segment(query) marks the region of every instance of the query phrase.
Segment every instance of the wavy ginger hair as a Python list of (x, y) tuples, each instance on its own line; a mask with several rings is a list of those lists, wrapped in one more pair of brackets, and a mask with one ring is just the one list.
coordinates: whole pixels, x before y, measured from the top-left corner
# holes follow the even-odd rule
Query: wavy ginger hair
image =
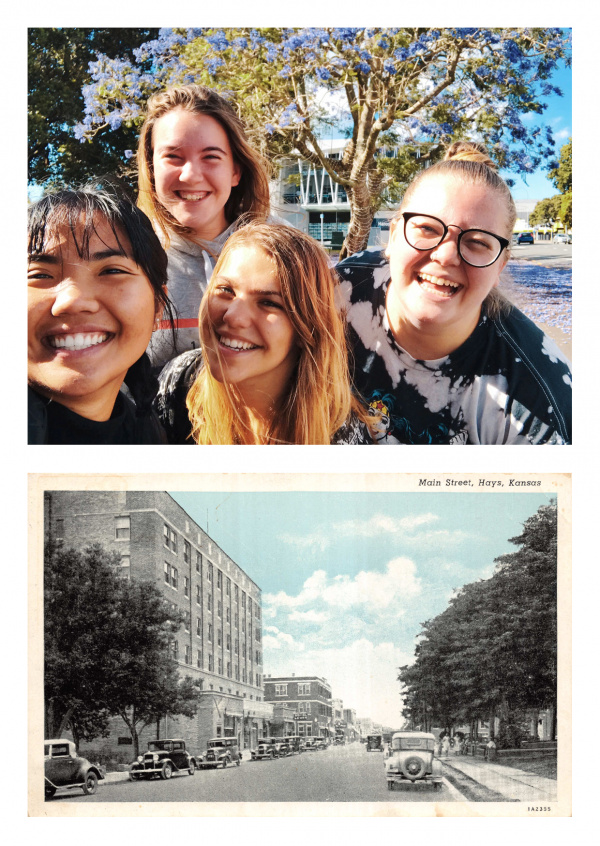
[(365, 417), (351, 391), (344, 322), (336, 307), (337, 277), (323, 248), (309, 236), (290, 226), (255, 223), (251, 222), (233, 233), (225, 244), (200, 307), (199, 324), (205, 363), (188, 394), (187, 403), (194, 441), (201, 444), (251, 444), (257, 442), (237, 409), (242, 403), (234, 384), (216, 381), (207, 364), (206, 347), (218, 349), (218, 340), (208, 314), (211, 294), (218, 282), (220, 271), (237, 247), (249, 245), (261, 249), (272, 260), (280, 285), (285, 311), (292, 324), (300, 350), (298, 360), (288, 390), (273, 413), (268, 432), (261, 442), (275, 444), (329, 444), (334, 434), (350, 416), (351, 411)]

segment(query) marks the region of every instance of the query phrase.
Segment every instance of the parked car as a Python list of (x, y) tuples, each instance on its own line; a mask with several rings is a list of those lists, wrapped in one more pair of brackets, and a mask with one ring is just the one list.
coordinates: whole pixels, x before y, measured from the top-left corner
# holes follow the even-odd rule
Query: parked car
[(517, 240), (517, 244), (526, 244), (524, 243), (534, 244), (534, 238), (532, 233), (525, 232), (518, 234)]
[(367, 751), (383, 751), (383, 738), (381, 734), (373, 734), (367, 736), (366, 745)]
[(255, 749), (251, 749), (251, 760), (258, 760), (266, 758), (271, 758), (278, 757), (278, 749), (274, 738), (264, 738), (259, 741), (257, 746)]
[(193, 776), (197, 766), (197, 759), (187, 751), (185, 741), (181, 739), (167, 739), (163, 740), (148, 741), (148, 750), (130, 765), (129, 779), (133, 781), (158, 777), (162, 779), (169, 779), (175, 773), (187, 772)]
[(293, 750), (290, 741), (291, 739), (287, 737), (279, 737), (277, 738), (272, 738), (275, 752), (275, 757), (282, 757), (289, 756), (293, 754)]
[(327, 741), (323, 738), (315, 738), (314, 741), (314, 748), (318, 750), (323, 750), (327, 749), (328, 745)]
[(553, 239), (554, 243), (570, 244), (572, 240), (570, 236), (564, 233), (555, 234)]
[(50, 798), (55, 795), (58, 788), (81, 788), (85, 794), (93, 794), (97, 791), (98, 782), (105, 778), (103, 769), (77, 754), (75, 743), (67, 739), (56, 739), (44, 740), (45, 797)]
[(288, 739), (293, 752), (301, 753), (305, 751), (305, 741), (300, 737), (292, 737)]
[(390, 755), (385, 763), (387, 784), (389, 790), (394, 790), (396, 784), (432, 784), (435, 790), (441, 790), (442, 784), (442, 764), (434, 755), (436, 740), (434, 734), (417, 731), (401, 731), (393, 734)]
[(207, 752), (198, 758), (198, 768), (216, 768), (220, 766), (224, 768), (233, 763), (240, 767), (242, 758), (236, 737), (222, 737), (212, 739), (207, 742)]

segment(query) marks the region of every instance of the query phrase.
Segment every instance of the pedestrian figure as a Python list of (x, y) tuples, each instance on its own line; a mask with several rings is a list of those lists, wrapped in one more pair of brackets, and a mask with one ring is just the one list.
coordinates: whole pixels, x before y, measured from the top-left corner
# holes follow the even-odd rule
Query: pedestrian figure
[(448, 735), (445, 735), (442, 742), (442, 746), (441, 755), (448, 758), (450, 749), (450, 741)]

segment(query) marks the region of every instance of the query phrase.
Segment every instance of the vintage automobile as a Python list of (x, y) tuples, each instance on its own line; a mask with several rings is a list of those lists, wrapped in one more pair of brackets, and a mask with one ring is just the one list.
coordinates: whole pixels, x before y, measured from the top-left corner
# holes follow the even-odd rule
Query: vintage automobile
[(314, 739), (313, 743), (315, 750), (324, 750), (328, 748), (328, 742), (323, 738), (318, 737)]
[(367, 751), (383, 751), (383, 738), (381, 734), (373, 734), (367, 736), (366, 745)]
[(293, 749), (291, 743), (292, 738), (286, 737), (276, 737), (272, 739), (274, 743), (275, 757), (282, 757), (291, 756), (294, 750)]
[(212, 739), (207, 742), (207, 752), (198, 758), (198, 766), (203, 769), (210, 768), (226, 767), (230, 764), (234, 763), (238, 766), (240, 766), (242, 758), (239, 748), (237, 738), (233, 737), (221, 737)]
[(104, 774), (101, 768), (91, 763), (85, 758), (78, 756), (74, 742), (67, 739), (60, 739), (44, 740), (45, 797), (50, 798), (56, 793), (58, 788), (81, 788), (85, 794), (93, 794), (97, 791), (98, 782), (104, 778)]
[(257, 760), (278, 757), (278, 750), (277, 743), (275, 738), (264, 738), (259, 741), (257, 746), (255, 749), (251, 749), (251, 760)]
[(148, 741), (148, 750), (130, 765), (129, 779), (133, 781), (157, 777), (168, 780), (175, 773), (187, 772), (193, 776), (197, 766), (197, 761), (186, 749), (186, 745), (184, 739), (167, 739), (163, 740)]
[(392, 738), (390, 755), (385, 763), (387, 784), (389, 790), (394, 790), (396, 784), (432, 784), (434, 789), (441, 790), (442, 786), (442, 764), (434, 755), (436, 740), (434, 734), (418, 731), (401, 731), (393, 734)]
[(294, 752), (301, 753), (305, 751), (305, 741), (300, 737), (290, 737), (288, 739), (293, 753)]

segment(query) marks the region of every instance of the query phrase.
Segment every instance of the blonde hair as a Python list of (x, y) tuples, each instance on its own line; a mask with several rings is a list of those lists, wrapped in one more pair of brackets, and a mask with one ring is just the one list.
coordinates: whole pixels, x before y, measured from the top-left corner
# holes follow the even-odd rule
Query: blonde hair
[(200, 307), (200, 334), (204, 355), (204, 365), (188, 394), (187, 403), (194, 441), (201, 444), (240, 444), (257, 443), (238, 409), (241, 403), (235, 385), (217, 381), (209, 370), (206, 353), (207, 347), (218, 351), (217, 337), (209, 317), (209, 301), (222, 267), (237, 247), (250, 244), (262, 250), (273, 262), (279, 281), (285, 310), (294, 330), (300, 353), (288, 390), (273, 413), (269, 431), (261, 442), (286, 444), (328, 444), (353, 411), (362, 419), (366, 416), (351, 392), (344, 321), (335, 307), (337, 277), (323, 248), (309, 236), (289, 226), (253, 222), (234, 232), (225, 244)]
[(247, 140), (243, 124), (228, 101), (211, 89), (196, 84), (166, 89), (150, 97), (147, 104), (147, 114), (141, 130), (137, 153), (138, 171), (138, 205), (162, 233), (166, 247), (169, 242), (169, 233), (174, 232), (187, 237), (193, 230), (180, 224), (159, 201), (156, 192), (153, 163), (153, 129), (156, 122), (171, 110), (179, 108), (198, 114), (208, 115), (217, 121), (226, 132), (234, 160), (240, 166), (241, 176), (238, 185), (233, 187), (224, 209), (226, 220), (231, 223), (243, 214), (252, 219), (265, 219), (269, 212), (269, 168), (263, 157), (251, 147)]
[[(425, 180), (441, 175), (449, 175), (473, 184), (481, 184), (498, 193), (505, 206), (506, 213), (504, 234), (510, 241), (517, 216), (516, 207), (509, 188), (504, 180), (498, 175), (496, 164), (490, 157), (484, 145), (478, 142), (466, 141), (456, 141), (447, 149), (443, 160), (428, 168), (421, 170), (410, 184), (403, 198), (399, 209), (394, 219), (399, 219), (403, 211), (413, 195), (418, 185)], [(508, 312), (512, 309), (512, 303), (494, 287), (483, 302), (484, 313), (492, 319)], [(507, 249), (507, 255), (510, 251), (510, 245)]]

